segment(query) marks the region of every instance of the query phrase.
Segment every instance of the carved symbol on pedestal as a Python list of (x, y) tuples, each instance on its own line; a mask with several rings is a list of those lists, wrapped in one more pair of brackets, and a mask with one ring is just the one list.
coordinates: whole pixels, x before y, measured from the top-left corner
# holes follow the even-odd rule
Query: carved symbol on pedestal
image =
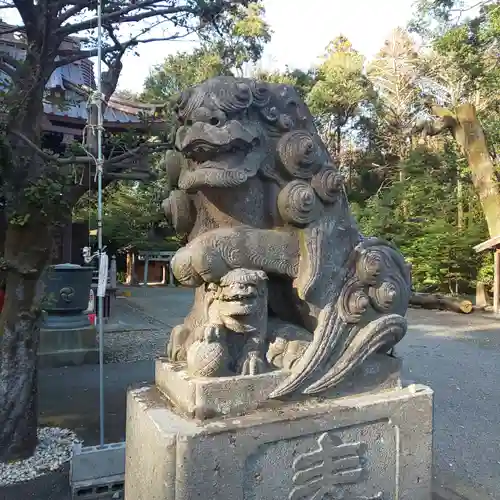
[[(294, 472), (293, 481), (294, 487), (288, 496), (288, 500), (322, 500), (328, 494), (328, 498), (339, 500), (348, 500), (345, 496), (343, 490), (339, 485), (356, 483), (360, 480), (363, 470), (363, 466), (359, 452), (360, 443), (353, 443), (334, 445), (328, 433), (323, 433), (318, 439), (318, 448), (312, 452), (301, 454), (294, 460), (293, 467)], [(373, 497), (358, 497), (351, 500), (382, 500), (382, 492)]]
[(60, 296), (64, 302), (69, 303), (73, 300), (75, 294), (75, 290), (71, 287), (65, 287), (60, 290)]

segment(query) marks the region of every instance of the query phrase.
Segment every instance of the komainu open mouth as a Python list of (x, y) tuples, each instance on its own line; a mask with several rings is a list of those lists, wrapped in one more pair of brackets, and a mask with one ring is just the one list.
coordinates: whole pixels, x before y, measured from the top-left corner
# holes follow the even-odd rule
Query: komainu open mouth
[(253, 144), (249, 144), (241, 139), (237, 138), (224, 145), (214, 145), (209, 143), (202, 139), (195, 140), (186, 146), (186, 148), (182, 151), (185, 157), (202, 166), (204, 162), (225, 161), (230, 156), (239, 155), (245, 156), (253, 149)]
[(243, 302), (251, 300), (256, 298), (256, 294), (254, 293), (250, 293), (246, 294), (236, 294), (229, 296), (222, 296), (220, 300), (232, 302), (233, 301), (239, 301)]
[(195, 190), (203, 186), (216, 187), (232, 187), (237, 186), (245, 182), (251, 174), (249, 169), (245, 168), (247, 156), (259, 145), (258, 133), (249, 126), (244, 126), (238, 121), (230, 121), (221, 127), (202, 122), (197, 122), (190, 126), (183, 126), (179, 128), (176, 138), (176, 146), (185, 156), (190, 161), (188, 169), (182, 172), (179, 181), (179, 188), (187, 190)]
[(247, 291), (241, 291), (233, 293), (222, 293), (218, 299), (224, 304), (224, 313), (231, 316), (240, 316), (252, 314), (257, 303), (257, 292), (254, 290), (249, 290)]

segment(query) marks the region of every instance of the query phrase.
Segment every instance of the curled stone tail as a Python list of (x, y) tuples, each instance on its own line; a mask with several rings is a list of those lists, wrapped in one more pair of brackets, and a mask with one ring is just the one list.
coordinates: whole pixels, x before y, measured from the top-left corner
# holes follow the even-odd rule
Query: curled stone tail
[(334, 347), (337, 336), (336, 334), (340, 325), (342, 322), (338, 316), (335, 304), (329, 304), (323, 310), (320, 315), (318, 325), (314, 334), (314, 339), (298, 362), (294, 364), (291, 375), (284, 383), (274, 390), (270, 397), (272, 399), (280, 398), (298, 390), (313, 373), (329, 356)]
[(302, 357), (293, 367), (290, 377), (271, 394), (271, 398), (283, 397), (297, 391), (306, 394), (318, 394), (335, 386), (349, 373), (357, 367), (372, 353), (383, 348), (388, 349), (400, 341), (406, 332), (407, 326), (404, 316), (407, 308), (411, 289), (411, 281), (409, 269), (400, 253), (384, 241), (377, 239), (367, 239), (358, 244), (354, 251), (348, 267), (348, 273), (338, 297), (322, 310), (313, 340)]
[(389, 345), (394, 345), (404, 337), (407, 327), (407, 322), (405, 318), (396, 314), (392, 314), (378, 318), (359, 330), (353, 340), (348, 346), (339, 359), (334, 361), (332, 368), (322, 377), (304, 390), (304, 394), (314, 395), (329, 389), (337, 385), (351, 372), (364, 362), (367, 357), (380, 349)]

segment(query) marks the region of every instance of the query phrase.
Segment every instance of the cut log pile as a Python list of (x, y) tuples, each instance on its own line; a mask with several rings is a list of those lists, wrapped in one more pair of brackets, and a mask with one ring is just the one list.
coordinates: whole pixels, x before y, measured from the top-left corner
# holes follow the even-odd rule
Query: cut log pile
[(425, 309), (434, 309), (450, 311), (463, 314), (469, 314), (473, 312), (474, 308), (472, 302), (469, 300), (456, 297), (448, 297), (436, 294), (421, 293), (413, 292), (410, 298), (410, 307), (417, 307)]

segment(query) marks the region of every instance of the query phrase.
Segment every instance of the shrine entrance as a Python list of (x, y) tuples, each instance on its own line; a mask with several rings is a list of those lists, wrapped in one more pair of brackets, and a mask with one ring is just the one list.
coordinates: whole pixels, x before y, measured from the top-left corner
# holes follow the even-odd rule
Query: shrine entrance
[(176, 251), (140, 251), (136, 253), (130, 251), (127, 255), (127, 270), (126, 283), (130, 285), (140, 284), (146, 286), (153, 285), (176, 286), (176, 281), (174, 277), (170, 263)]

